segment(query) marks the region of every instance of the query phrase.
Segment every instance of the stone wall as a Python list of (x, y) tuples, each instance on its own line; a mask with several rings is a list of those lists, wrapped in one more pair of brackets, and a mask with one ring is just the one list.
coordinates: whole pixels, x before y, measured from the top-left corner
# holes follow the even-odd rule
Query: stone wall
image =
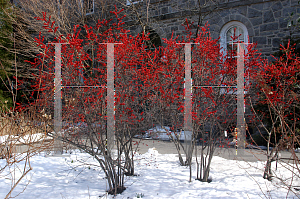
[[(197, 24), (200, 16), (202, 21), (202, 25), (207, 21), (210, 26), (211, 35), (215, 38), (218, 38), (223, 27), (228, 23), (232, 21), (238, 21), (244, 24), (248, 31), (250, 42), (254, 42), (257, 43), (257, 48), (267, 57), (279, 49), (279, 44), (291, 36), (299, 36), (299, 31), (288, 27), (288, 21), (292, 12), (296, 18), (300, 13), (300, 5), (298, 4), (298, 0), (220, 0), (219, 5), (208, 5), (203, 7), (199, 13), (199, 6), (195, 6), (197, 1), (191, 0), (176, 0), (162, 1), (154, 0), (150, 2), (155, 4), (150, 11), (152, 21), (149, 25), (149, 27), (156, 31), (161, 38), (170, 38), (173, 31), (175, 35), (184, 35), (184, 28), (182, 25), (187, 18), (189, 22)], [(141, 27), (137, 26), (130, 29), (136, 33), (141, 32)]]
[(243, 23), (247, 28), (249, 36), (250, 42), (257, 43), (257, 47), (266, 57), (278, 50), (280, 44), (290, 36), (296, 36), (299, 34), (291, 29), (293, 28), (288, 28), (289, 17), (293, 12), (296, 17), (300, 12), (300, 7), (297, 0), (287, 0), (285, 1), (265, 1), (249, 5), (233, 6), (232, 8), (221, 10), (214, 16), (212, 18), (208, 19), (208, 23), (211, 24), (211, 30), (215, 39), (219, 35), (222, 28), (225, 24), (231, 21), (239, 21)]

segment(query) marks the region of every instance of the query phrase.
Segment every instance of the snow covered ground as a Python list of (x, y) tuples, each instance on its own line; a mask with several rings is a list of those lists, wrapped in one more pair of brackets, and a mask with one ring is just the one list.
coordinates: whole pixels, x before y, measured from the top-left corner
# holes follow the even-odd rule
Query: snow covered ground
[[(294, 194), (281, 187), (282, 182), (276, 180), (272, 183), (267, 181), (262, 178), (262, 171), (264, 167), (264, 162), (253, 162), (249, 163), (241, 161), (227, 160), (217, 156), (213, 158), (211, 169), (212, 183), (205, 183), (195, 180), (196, 172), (196, 168), (193, 164), (193, 179), (191, 183), (188, 182), (189, 176), (189, 172), (188, 168), (179, 165), (178, 157), (174, 154), (159, 154), (156, 149), (150, 148), (146, 154), (135, 154), (135, 171), (138, 176), (126, 177), (126, 184), (127, 189), (121, 194), (117, 195), (115, 198), (120, 199), (137, 198), (143, 196), (143, 198), (172, 198), (176, 199), (185, 198), (284, 198), (298, 198)], [(31, 165), (33, 169), (15, 190), (12, 195), (13, 196), (22, 191), (28, 183), (27, 189), (16, 198), (35, 198), (56, 199), (61, 198), (65, 199), (104, 198), (114, 198), (106, 193), (107, 186), (104, 173), (98, 166), (97, 162), (87, 154), (81, 153), (77, 150), (70, 155), (65, 157), (49, 157), (42, 153), (36, 156), (31, 159)], [(0, 176), (0, 198), (4, 198), (10, 188), (9, 174), (3, 173)], [(291, 177), (289, 172), (283, 167), (287, 165), (279, 165), (276, 173), (279, 177), (284, 178)], [(4, 166), (4, 160), (0, 160), (0, 166)], [(299, 184), (299, 179), (295, 178), (293, 180)]]
[(10, 144), (21, 144), (32, 143), (41, 141), (45, 140), (49, 139), (48, 140), (52, 139), (52, 138), (44, 134), (40, 133), (36, 133), (36, 134), (25, 135), (21, 136), (13, 135), (8, 135), (0, 136), (0, 144), (4, 143), (8, 141), (12, 143)]

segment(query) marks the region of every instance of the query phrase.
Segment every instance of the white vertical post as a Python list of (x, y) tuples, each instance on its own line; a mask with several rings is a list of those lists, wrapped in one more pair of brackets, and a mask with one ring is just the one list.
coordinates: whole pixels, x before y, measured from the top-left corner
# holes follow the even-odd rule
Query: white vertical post
[[(237, 50), (238, 48), (237, 61), (237, 132), (238, 144), (238, 148), (245, 149), (245, 128), (244, 109), (244, 54), (245, 44), (241, 43), (238, 43)], [(241, 152), (243, 153), (243, 149)]]
[(184, 128), (185, 136), (189, 136), (185, 138), (187, 138), (187, 141), (191, 141), (192, 125), (192, 98), (191, 94), (192, 94), (191, 88), (192, 84), (191, 75), (191, 43), (185, 43), (185, 84), (184, 82), (185, 92), (184, 111)]
[(114, 43), (107, 43), (107, 149), (110, 154), (114, 146), (115, 127), (114, 108)]
[[(58, 136), (59, 136), (61, 132), (62, 126), (62, 111), (61, 92), (61, 43), (55, 43), (55, 70), (54, 89), (54, 131), (57, 137)], [(58, 139), (54, 139), (54, 153), (57, 154), (61, 154), (62, 152), (62, 147), (61, 143)]]
[(185, 90), (184, 99), (184, 127), (185, 145), (187, 158), (191, 158), (193, 149), (192, 148), (192, 136), (193, 132), (192, 119), (192, 89), (191, 68), (191, 44), (193, 43), (177, 43), (180, 44), (184, 44), (185, 46), (185, 77), (184, 86)]

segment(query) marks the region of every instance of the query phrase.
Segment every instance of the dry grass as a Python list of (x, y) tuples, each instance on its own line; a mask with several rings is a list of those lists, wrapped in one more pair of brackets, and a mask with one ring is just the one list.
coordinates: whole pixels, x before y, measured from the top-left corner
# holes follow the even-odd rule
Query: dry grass
[(35, 124), (34, 126), (31, 121), (26, 121), (23, 116), (16, 117), (0, 116), (0, 136), (7, 135), (12, 135), (17, 136), (21, 135), (34, 134), (41, 133), (45, 133), (46, 127), (45, 122), (43, 125), (42, 121), (38, 128)]
[(49, 149), (53, 144), (53, 139), (46, 135), (47, 129), (48, 131), (46, 122), (34, 122), (33, 118), (26, 117), (22, 115), (14, 115), (10, 116), (6, 114), (2, 114), (0, 117), (0, 158), (7, 158), (11, 156), (16, 153), (20, 154), (25, 153), (33, 154)]

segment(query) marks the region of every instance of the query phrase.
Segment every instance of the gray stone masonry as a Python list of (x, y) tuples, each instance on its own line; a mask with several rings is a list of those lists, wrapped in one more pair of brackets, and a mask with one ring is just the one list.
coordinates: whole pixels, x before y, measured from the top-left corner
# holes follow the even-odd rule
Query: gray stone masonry
[[(291, 37), (299, 35), (299, 28), (296, 32), (287, 26), (292, 12), (294, 17), (299, 17), (300, 13), (300, 5), (298, 4), (298, 0), (220, 0), (219, 5), (208, 5), (203, 7), (199, 15), (199, 8), (196, 0), (170, 0), (162, 1), (156, 0), (155, 3), (156, 7), (152, 7), (153, 11), (151, 17), (152, 21), (149, 25), (150, 28), (156, 31), (161, 38), (170, 38), (173, 32), (174, 35), (184, 35), (184, 28), (182, 25), (186, 19), (190, 22), (194, 22), (194, 32), (200, 15), (202, 22), (201, 26), (206, 23), (210, 24), (210, 30), (211, 34), (214, 39), (219, 38), (223, 26), (232, 21), (238, 21), (244, 24), (247, 28), (250, 41), (251, 42), (257, 43), (257, 47), (262, 53), (265, 58), (279, 50), (279, 45)], [(136, 26), (131, 28), (134, 34), (141, 32), (141, 27)]]

